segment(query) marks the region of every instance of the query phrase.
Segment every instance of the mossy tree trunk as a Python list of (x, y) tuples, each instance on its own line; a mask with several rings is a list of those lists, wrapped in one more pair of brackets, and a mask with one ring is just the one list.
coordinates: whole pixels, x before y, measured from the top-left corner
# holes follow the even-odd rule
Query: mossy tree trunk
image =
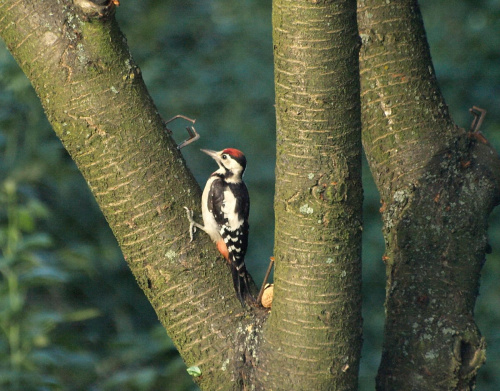
[(275, 212), (276, 216), (275, 245), (275, 300), (270, 318), (266, 326), (263, 360), (279, 364), (280, 372), (261, 373), (274, 390), (289, 382), (292, 389), (337, 390), (357, 390), (357, 377), (361, 344), (361, 210), (362, 198), (361, 175), (361, 149), (358, 62), (359, 42), (356, 21), (356, 1), (296, 2), (274, 0), (273, 5), (273, 30), (276, 101), (277, 138)]
[(363, 131), (363, 145), (381, 197), (386, 253), (384, 257), (387, 269), (386, 318), (382, 359), (377, 379), (377, 390), (467, 390), (473, 388), (477, 371), (485, 359), (485, 344), (474, 321), (474, 305), (478, 292), (480, 272), (487, 247), (487, 217), (499, 198), (500, 165), (497, 154), (483, 139), (460, 128), (453, 123), (436, 81), (417, 0), (391, 1), (365, 0), (358, 2), (358, 19), (363, 45), (360, 58)]
[(234, 354), (241, 349), (238, 336), (245, 331), (249, 320), (235, 296), (228, 270), (206, 235), (198, 235), (195, 244), (189, 244), (188, 225), (183, 205), (199, 210), (200, 189), (184, 162), (172, 139), (167, 135), (162, 121), (144, 85), (139, 68), (135, 65), (113, 15), (114, 5), (99, 7), (88, 1), (7, 1), (0, 2), (0, 34), (19, 64), (34, 86), (52, 126), (84, 176), (117, 239), (129, 266), (188, 366), (197, 365), (204, 375), (197, 378), (201, 387), (207, 389), (229, 388), (238, 383), (238, 372), (230, 369), (240, 366), (243, 354)]
[[(362, 196), (361, 173), (361, 151), (358, 54), (359, 46), (355, 1), (337, 1), (307, 2), (275, 0), (273, 4), (273, 29), (277, 130), (277, 154), (275, 208), (276, 223), (275, 238), (275, 300), (269, 320), (265, 327), (261, 378), (266, 380), (270, 389), (283, 389), (279, 386), (288, 383), (293, 390), (357, 390), (357, 378), (361, 345), (361, 214)], [(263, 371), (272, 364), (278, 364), (279, 371)]]

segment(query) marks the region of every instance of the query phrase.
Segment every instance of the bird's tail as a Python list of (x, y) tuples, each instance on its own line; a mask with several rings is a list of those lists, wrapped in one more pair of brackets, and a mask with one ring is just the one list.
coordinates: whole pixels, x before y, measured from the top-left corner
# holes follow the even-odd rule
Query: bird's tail
[(244, 306), (247, 298), (253, 298), (250, 292), (250, 278), (244, 263), (240, 263), (239, 268), (235, 263), (231, 263), (231, 267), (233, 282), (237, 297)]

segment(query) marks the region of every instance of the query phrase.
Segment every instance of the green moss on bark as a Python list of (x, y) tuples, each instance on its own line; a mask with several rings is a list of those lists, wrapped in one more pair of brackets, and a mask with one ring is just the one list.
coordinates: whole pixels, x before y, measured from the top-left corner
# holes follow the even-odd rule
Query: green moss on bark
[(259, 375), (270, 388), (280, 389), (283, 384), (290, 384), (290, 389), (356, 389), (361, 339), (360, 287), (361, 275), (360, 253), (362, 193), (360, 176), (361, 160), (357, 36), (354, 1), (295, 3), (275, 0), (273, 4), (273, 24), (277, 125), (277, 148), (275, 209), (276, 217), (275, 246), (276, 269), (273, 308), (267, 325)]

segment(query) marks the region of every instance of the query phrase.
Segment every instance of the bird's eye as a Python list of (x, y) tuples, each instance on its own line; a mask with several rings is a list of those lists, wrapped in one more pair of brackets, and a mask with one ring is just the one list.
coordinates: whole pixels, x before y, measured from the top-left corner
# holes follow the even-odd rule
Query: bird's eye
[(227, 155), (225, 154), (223, 154), (222, 157), (222, 159), (227, 159)]

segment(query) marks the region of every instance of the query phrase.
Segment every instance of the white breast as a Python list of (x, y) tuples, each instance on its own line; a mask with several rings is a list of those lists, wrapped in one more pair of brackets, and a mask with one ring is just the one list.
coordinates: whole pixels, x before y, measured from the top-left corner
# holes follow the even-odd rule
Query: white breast
[(207, 202), (211, 186), (213, 181), (219, 178), (216, 177), (211, 177), (207, 182), (204, 189), (202, 196), (202, 214), (204, 225), (205, 230), (214, 242), (216, 242), (222, 239), (220, 234), (218, 225), (213, 216), (212, 211), (208, 210), (208, 202)]
[(236, 207), (236, 199), (231, 191), (227, 190), (224, 193), (224, 202), (222, 210), (226, 219), (228, 219), (228, 225), (231, 230), (235, 230), (239, 228), (243, 224), (243, 220), (239, 219), (237, 213), (235, 213)]

